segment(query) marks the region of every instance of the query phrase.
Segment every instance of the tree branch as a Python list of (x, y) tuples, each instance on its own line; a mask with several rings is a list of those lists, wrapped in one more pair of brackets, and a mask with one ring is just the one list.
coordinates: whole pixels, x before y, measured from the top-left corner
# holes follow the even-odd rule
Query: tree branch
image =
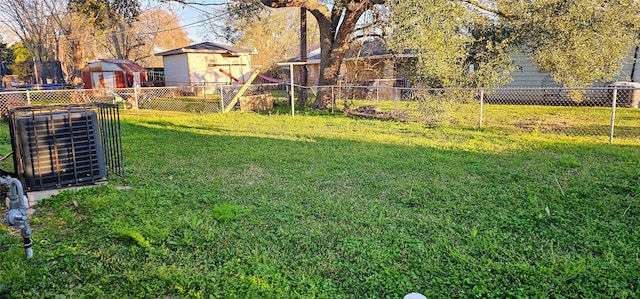
[(364, 34), (354, 35), (351, 39), (351, 41), (356, 41), (361, 39), (372, 38), (372, 37), (379, 38), (385, 40), (386, 36), (383, 34), (379, 34), (375, 33), (377, 34)]
[(222, 6), (226, 5), (231, 2), (215, 3), (205, 3), (202, 1), (195, 1), (175, 0), (162, 0), (162, 2), (176, 2), (185, 5), (190, 5), (209, 6)]
[(329, 16), (329, 11), (327, 7), (316, 0), (259, 0), (264, 5), (272, 8), (295, 7), (300, 7), (304, 8), (309, 11), (317, 11), (321, 12), (324, 16)]
[(498, 9), (485, 4), (480, 1), (476, 0), (460, 0), (463, 2), (471, 5), (481, 10), (498, 15), (504, 17), (510, 17), (512, 16)]

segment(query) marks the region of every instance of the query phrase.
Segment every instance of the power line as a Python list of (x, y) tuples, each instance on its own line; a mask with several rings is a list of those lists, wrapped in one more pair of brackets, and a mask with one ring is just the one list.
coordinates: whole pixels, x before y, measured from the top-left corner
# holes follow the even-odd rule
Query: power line
[[(68, 17), (77, 12), (75, 12), (67, 7), (65, 11), (61, 11), (53, 12), (57, 10), (47, 6), (47, 10), (49, 10), (48, 14), (39, 14), (37, 10), (32, 10), (34, 15), (25, 17), (23, 13), (26, 11), (26, 7), (24, 11), (8, 10), (0, 10), (0, 16), (8, 17), (13, 20), (0, 20), (0, 22), (8, 22), (15, 21), (16, 14), (21, 14), (20, 18), (23, 20), (28, 20), (30, 21), (43, 19), (47, 19), (54, 16), (61, 17)], [(148, 8), (143, 8), (147, 10), (152, 10), (160, 8), (163, 4), (160, 3), (156, 5)], [(11, 5), (9, 4), (3, 4), (6, 5)], [(15, 13), (13, 15), (10, 13)]]
[[(207, 22), (217, 20), (223, 17), (226, 13), (222, 12), (216, 15), (213, 15), (207, 18), (187, 24), (171, 28), (155, 31), (139, 32), (133, 33), (130, 35), (136, 36), (140, 36), (151, 35), (159, 33), (185, 29)], [(112, 34), (121, 34), (126, 32), (127, 30), (110, 29), (102, 32), (101, 36)], [(87, 39), (80, 37), (76, 37), (72, 38), (68, 38), (67, 41), (82, 41)]]
[(180, 26), (168, 29), (161, 30), (153, 32), (146, 32), (138, 33), (138, 35), (155, 34), (153, 33), (166, 32), (176, 30), (183, 29), (202, 23), (210, 21), (214, 19), (220, 18), (224, 16), (225, 14), (226, 13), (222, 13), (218, 15), (215, 15), (206, 19), (200, 20), (195, 22)]
[[(81, 34), (82, 36), (72, 36), (67, 34), (66, 30), (55, 30), (54, 34), (60, 37), (65, 36), (61, 41), (68, 42), (78, 42), (98, 45), (102, 44), (109, 35), (116, 35), (126, 33), (132, 41), (144, 42), (143, 36), (152, 36), (163, 33), (179, 30), (184, 30), (198, 26), (202, 26), (205, 22), (217, 22), (222, 20), (227, 13), (223, 8), (207, 11), (193, 5), (184, 5), (198, 12), (201, 19), (193, 22), (171, 28), (161, 29), (161, 26), (154, 26), (149, 28), (155, 27), (159, 30), (150, 30), (144, 31), (144, 22), (138, 24), (139, 32), (131, 32), (130, 29), (112, 28), (103, 31), (97, 32), (91, 26), (85, 27), (90, 30), (77, 30), (69, 31)], [(77, 12), (67, 11), (50, 14), (39, 19), (51, 17), (63, 20), (66, 18), (70, 19), (73, 17), (78, 16)], [(143, 10), (146, 13), (153, 10), (160, 9), (171, 12), (172, 17), (180, 20), (176, 13), (176, 8), (170, 6), (166, 8), (162, 7), (163, 5), (159, 4)], [(147, 21), (155, 25), (163, 23), (164, 18), (152, 15)], [(29, 16), (22, 25), (26, 26), (30, 20), (35, 20), (35, 17)], [(44, 41), (40, 41), (35, 46), (50, 45)], [(16, 24), (22, 23), (15, 18), (13, 23)]]
[[(3, 20), (0, 20), (0, 23), (4, 23), (10, 28), (9, 24), (13, 23), (14, 26), (23, 27), (23, 24), (18, 24), (28, 21), (47, 19), (51, 17), (62, 18), (69, 18), (78, 13), (67, 9), (67, 11), (63, 11), (41, 15), (35, 16), (26, 16), (22, 15), (18, 18), (22, 19), (17, 21), (18, 17), (9, 13), (0, 11), (0, 17), (3, 16)], [(133, 35), (147, 35), (159, 32), (165, 32), (187, 28), (218, 18), (222, 17), (224, 13), (215, 15), (208, 18), (180, 26), (155, 32), (146, 32), (136, 33)], [(104, 32), (104, 34), (120, 34), (125, 32), (125, 30), (114, 31), (114, 29), (110, 29)], [(160, 8), (164, 4), (158, 4), (145, 9), (143, 9), (148, 11)], [(212, 14), (201, 9), (187, 5), (194, 9), (206, 14)], [(81, 38), (74, 38), (69, 40), (78, 40)], [(13, 10), (17, 15), (19, 12)]]

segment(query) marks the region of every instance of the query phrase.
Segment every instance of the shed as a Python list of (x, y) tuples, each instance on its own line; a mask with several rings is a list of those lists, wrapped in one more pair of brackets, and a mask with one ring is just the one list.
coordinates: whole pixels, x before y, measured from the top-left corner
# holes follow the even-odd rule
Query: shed
[(103, 59), (98, 61), (90, 62), (82, 70), (82, 77), (85, 89), (100, 88), (123, 88), (138, 87), (147, 80), (146, 77), (146, 70), (134, 62), (129, 60), (111, 59)]
[(162, 56), (165, 75), (165, 86), (194, 86), (199, 85), (203, 87), (203, 91), (210, 93), (217, 91), (217, 85), (224, 84), (242, 84), (251, 74), (251, 51), (230, 46), (207, 42), (203, 42), (185, 47), (158, 53), (155, 56)]

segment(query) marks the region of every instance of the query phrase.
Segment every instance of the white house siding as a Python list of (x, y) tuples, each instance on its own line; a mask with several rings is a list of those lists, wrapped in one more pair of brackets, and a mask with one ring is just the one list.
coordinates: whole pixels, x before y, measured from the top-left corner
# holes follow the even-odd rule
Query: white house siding
[(230, 73), (232, 76), (243, 82), (251, 76), (250, 55), (224, 56), (220, 54), (196, 53), (185, 53), (181, 54), (164, 56), (165, 78), (167, 86), (191, 86), (198, 85), (203, 87), (207, 93), (216, 93), (218, 84), (239, 84), (219, 70), (221, 69)]
[(188, 60), (186, 54), (175, 55), (163, 56), (163, 62), (165, 70), (165, 82), (167, 86), (179, 86), (188, 85), (190, 81), (189, 78), (189, 65)]
[(208, 42), (201, 43), (155, 54), (164, 57), (165, 80), (167, 85), (180, 86), (185, 86), (181, 91), (189, 94), (214, 93), (218, 91), (218, 85), (223, 84), (238, 84), (238, 81), (243, 82), (250, 77), (251, 71), (251, 51)]
[(190, 76), (192, 84), (204, 84), (208, 92), (215, 91), (215, 86), (219, 84), (237, 84), (237, 82), (220, 71), (221, 69), (229, 73), (235, 78), (243, 82), (251, 75), (249, 55), (228, 56), (226, 57), (221, 54), (191, 53), (189, 56)]

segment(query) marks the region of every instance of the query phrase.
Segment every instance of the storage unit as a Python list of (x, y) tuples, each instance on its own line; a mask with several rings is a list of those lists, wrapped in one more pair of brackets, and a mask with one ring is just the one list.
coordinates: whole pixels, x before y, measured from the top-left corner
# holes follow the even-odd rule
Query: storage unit
[(132, 61), (115, 59), (105, 59), (97, 61), (90, 62), (82, 70), (82, 78), (85, 89), (104, 88), (108, 89), (140, 87), (147, 81), (147, 75), (146, 70), (139, 65)]
[(163, 57), (164, 77), (166, 86), (180, 86), (185, 95), (192, 95), (199, 94), (199, 91), (188, 88), (197, 84), (203, 85), (200, 91), (209, 94), (218, 92), (218, 85), (237, 84), (240, 82), (245, 82), (250, 76), (252, 72), (251, 67), (251, 59), (252, 51), (235, 47), (208, 42), (204, 42), (184, 47), (158, 53), (154, 55)]
[(30, 190), (39, 190), (62, 187), (96, 181), (107, 176), (103, 146), (100, 135), (98, 119), (96, 112), (90, 109), (72, 109), (60, 111), (54, 110), (36, 113), (29, 113), (15, 116), (12, 122), (12, 135), (14, 146), (14, 157), (17, 171)]

